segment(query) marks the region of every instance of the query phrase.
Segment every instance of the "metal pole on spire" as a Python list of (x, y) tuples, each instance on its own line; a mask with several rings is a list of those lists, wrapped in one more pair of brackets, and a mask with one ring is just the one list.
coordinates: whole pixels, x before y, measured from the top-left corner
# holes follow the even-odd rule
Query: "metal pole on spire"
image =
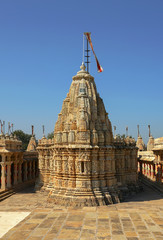
[(128, 125), (126, 128), (126, 137), (128, 137)]
[(114, 138), (116, 134), (116, 126), (114, 126)]
[(3, 134), (5, 134), (5, 121), (3, 121)]
[(139, 133), (139, 125), (137, 125), (138, 131), (138, 138), (140, 136)]
[(44, 130), (45, 130), (44, 125), (42, 125), (43, 133), (43, 137), (45, 137)]
[(34, 134), (34, 126), (33, 125), (31, 126), (32, 130), (32, 138)]
[(10, 133), (10, 122), (8, 122), (8, 133), (10, 136), (11, 131)]
[[(87, 47), (85, 51), (86, 53), (86, 57), (85, 55), (86, 59), (86, 62), (85, 62), (87, 66), (87, 72), (89, 72), (89, 63), (90, 63), (89, 59), (90, 57), (89, 52), (90, 52), (88, 39), (86, 38), (87, 43), (86, 47)], [(86, 33), (85, 31), (84, 36)], [(89, 34), (91, 34), (90, 32)]]
[(149, 138), (151, 136), (150, 129), (150, 125), (148, 125), (149, 131)]
[(11, 125), (12, 131), (12, 135), (13, 133), (13, 122)]
[(1, 129), (1, 134), (3, 134), (3, 124), (1, 120), (0, 119)]
[(84, 65), (84, 44), (85, 36), (83, 32), (83, 57), (82, 62)]

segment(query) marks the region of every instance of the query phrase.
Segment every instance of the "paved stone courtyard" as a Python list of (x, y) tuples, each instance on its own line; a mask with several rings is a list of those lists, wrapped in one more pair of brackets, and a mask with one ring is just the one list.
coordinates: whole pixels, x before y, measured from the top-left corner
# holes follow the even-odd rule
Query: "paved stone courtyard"
[[(25, 212), (30, 213), (24, 220), (19, 222), (16, 226), (12, 228), (0, 239), (23, 240), (60, 240), (102, 240), (106, 239), (119, 240), (125, 239), (130, 240), (145, 239), (150, 240), (154, 239), (163, 240), (163, 199), (160, 194), (146, 187), (144, 191), (128, 199), (128, 202), (113, 205), (98, 207), (85, 207), (81, 209), (59, 207), (46, 202), (47, 197), (47, 193), (34, 193), (31, 188), (23, 192), (14, 195), (0, 203), (0, 212), (16, 213)], [(8, 224), (6, 220), (6, 225)]]

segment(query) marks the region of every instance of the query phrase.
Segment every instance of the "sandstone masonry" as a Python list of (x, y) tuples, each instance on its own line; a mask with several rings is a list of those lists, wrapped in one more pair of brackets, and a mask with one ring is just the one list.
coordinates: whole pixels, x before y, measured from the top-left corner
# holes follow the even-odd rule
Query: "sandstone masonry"
[(71, 206), (91, 206), (112, 204), (120, 201), (123, 190), (127, 191), (131, 186), (136, 186), (137, 180), (137, 147), (134, 139), (128, 137), (124, 140), (117, 138), (113, 138), (111, 122), (105, 109), (104, 104), (97, 91), (94, 79), (86, 70), (83, 63), (81, 69), (73, 79), (69, 92), (63, 103), (62, 109), (58, 116), (58, 119), (55, 125), (54, 135), (54, 139), (48, 140), (44, 137), (39, 141), (37, 149), (39, 154), (39, 178), (36, 185), (37, 189), (41, 188), (45, 190), (49, 191), (49, 200), (57, 204)]

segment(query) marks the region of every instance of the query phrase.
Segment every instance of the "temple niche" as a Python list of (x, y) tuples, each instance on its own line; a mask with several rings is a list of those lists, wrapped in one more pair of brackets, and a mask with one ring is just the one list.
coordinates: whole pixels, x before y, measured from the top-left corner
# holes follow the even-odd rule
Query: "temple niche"
[(131, 138), (121, 139), (114, 139), (113, 136), (111, 123), (106, 112), (104, 104), (97, 91), (94, 79), (85, 69), (84, 63), (80, 68), (82, 69), (73, 78), (69, 92), (63, 102), (62, 109), (58, 116), (54, 131), (54, 139), (48, 141), (44, 136), (39, 142), (37, 149), (39, 153), (39, 169), (40, 173), (36, 188), (49, 191), (49, 201), (62, 205), (71, 206), (94, 206), (112, 204), (120, 201), (122, 196), (123, 190), (129, 190), (131, 185), (136, 187), (137, 177), (137, 149), (135, 140)]

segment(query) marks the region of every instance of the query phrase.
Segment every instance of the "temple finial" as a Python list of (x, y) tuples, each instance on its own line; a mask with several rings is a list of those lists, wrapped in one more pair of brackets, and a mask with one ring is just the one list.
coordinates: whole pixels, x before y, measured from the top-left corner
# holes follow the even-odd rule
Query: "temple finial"
[(80, 69), (85, 71), (86, 68), (83, 61), (82, 64), (80, 67)]

